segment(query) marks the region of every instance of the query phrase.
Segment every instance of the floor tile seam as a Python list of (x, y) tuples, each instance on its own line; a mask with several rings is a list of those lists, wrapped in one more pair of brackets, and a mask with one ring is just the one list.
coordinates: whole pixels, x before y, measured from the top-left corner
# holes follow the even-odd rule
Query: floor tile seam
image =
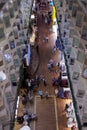
[[(59, 130), (58, 123), (57, 108), (56, 97), (54, 95), (50, 95), (50, 98), (51, 96), (54, 100), (55, 113), (56, 123), (56, 130)], [(40, 96), (36, 95), (35, 98), (35, 105), (34, 110), (36, 113), (36, 98), (40, 98)], [(34, 130), (35, 130), (35, 121), (34, 123)]]

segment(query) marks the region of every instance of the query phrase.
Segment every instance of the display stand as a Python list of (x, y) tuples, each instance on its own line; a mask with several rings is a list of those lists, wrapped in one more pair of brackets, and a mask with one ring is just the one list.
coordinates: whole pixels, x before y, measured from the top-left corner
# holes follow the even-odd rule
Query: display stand
[(73, 108), (73, 103), (71, 101), (68, 105), (68, 107), (66, 109), (66, 117), (68, 118), (67, 123), (67, 127), (72, 128), (74, 125), (75, 129), (77, 127), (77, 123), (75, 115), (74, 106)]

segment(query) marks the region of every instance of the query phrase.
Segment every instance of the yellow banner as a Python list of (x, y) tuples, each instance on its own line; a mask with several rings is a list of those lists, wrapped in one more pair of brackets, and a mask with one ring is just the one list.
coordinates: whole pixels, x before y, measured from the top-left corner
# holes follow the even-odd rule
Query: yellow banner
[(53, 25), (56, 18), (56, 10), (54, 5), (52, 8), (52, 13), (53, 11), (52, 15)]
[(56, 17), (56, 10), (54, 5), (52, 8), (53, 12), (52, 15), (52, 19), (55, 19)]

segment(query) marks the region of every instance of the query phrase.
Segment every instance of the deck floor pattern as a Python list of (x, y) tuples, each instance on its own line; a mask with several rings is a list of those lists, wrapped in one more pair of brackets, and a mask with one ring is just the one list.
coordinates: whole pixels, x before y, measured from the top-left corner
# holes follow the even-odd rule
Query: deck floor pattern
[(56, 130), (56, 120), (55, 105), (55, 101), (54, 97), (49, 97), (49, 99), (44, 99), (46, 98), (42, 99), (40, 97), (36, 97), (36, 112), (38, 116), (38, 119), (36, 123), (35, 124), (35, 130)]

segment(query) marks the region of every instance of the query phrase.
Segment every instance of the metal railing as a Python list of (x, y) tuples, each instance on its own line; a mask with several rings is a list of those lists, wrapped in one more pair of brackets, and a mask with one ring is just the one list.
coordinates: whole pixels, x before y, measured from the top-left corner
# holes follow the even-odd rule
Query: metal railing
[[(69, 68), (68, 65), (66, 55), (64, 51), (64, 49), (62, 51), (64, 55), (66, 67), (67, 69), (67, 74), (70, 86), (71, 93), (72, 95), (73, 105), (75, 110), (76, 120), (77, 118), (78, 129), (81, 130), (82, 130), (82, 128), (80, 120), (78, 113), (78, 109), (77, 111), (78, 107), (77, 109), (77, 104), (74, 94), (72, 82), (70, 76)], [(59, 15), (56, 14), (57, 21), (59, 34), (60, 39), (62, 47), (63, 49), (64, 47), (63, 42), (62, 40), (60, 27), (59, 22), (59, 20), (57, 16)], [(54, 4), (55, 8), (56, 8), (55, 1), (56, 0), (54, 0)], [(56, 10), (57, 10), (58, 9), (56, 9)], [(57, 11), (57, 13), (58, 13), (58, 12)]]

